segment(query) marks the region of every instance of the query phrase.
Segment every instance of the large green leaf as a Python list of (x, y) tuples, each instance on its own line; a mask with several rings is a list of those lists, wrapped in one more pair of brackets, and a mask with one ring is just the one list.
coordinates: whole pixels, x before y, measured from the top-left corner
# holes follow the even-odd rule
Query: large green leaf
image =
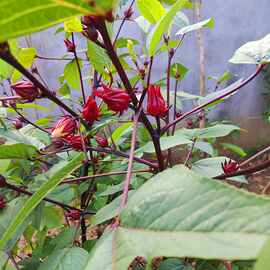
[(10, 0), (1, 0), (0, 7), (0, 12), (1, 16), (0, 21), (0, 42), (16, 37), (21, 36), (45, 29), (75, 16), (82, 14), (94, 14), (103, 13), (114, 5), (115, 0), (100, 0), (96, 2), (95, 8), (89, 6), (86, 0)]
[(83, 270), (85, 265), (87, 261), (87, 255), (88, 255), (87, 251), (81, 248), (77, 247), (72, 247), (74, 248), (67, 248), (60, 250), (59, 250), (48, 257), (46, 261), (37, 269), (40, 270), (75, 270), (73, 269), (79, 270)]
[(258, 262), (257, 260), (254, 270), (265, 270), (269, 269), (270, 261), (269, 257), (270, 253), (270, 240), (268, 240), (262, 250), (258, 258)]
[(203, 28), (213, 28), (214, 26), (214, 21), (211, 17), (210, 19), (205, 20), (195, 24), (189, 25), (180, 29), (176, 34), (177, 35), (183, 35), (189, 32), (197, 30)]
[(164, 8), (158, 0), (137, 0), (137, 5), (138, 9), (143, 17), (147, 19), (150, 23), (154, 24), (159, 21), (159, 20), (166, 12), (165, 8)]
[[(193, 142), (184, 136), (180, 134), (177, 134), (177, 135), (166, 137), (168, 136), (161, 137), (160, 142), (161, 146), (161, 150), (166, 150), (173, 147), (180, 145), (189, 144)], [(146, 145), (141, 148), (142, 151), (148, 153), (155, 153), (155, 150), (153, 142), (148, 142)]]
[(0, 250), (5, 248), (7, 242), (11, 239), (18, 228), (31, 213), (35, 208), (42, 200), (45, 197), (65, 178), (72, 172), (76, 169), (81, 166), (84, 156), (83, 152), (75, 156), (71, 161), (63, 162), (60, 168), (59, 165), (55, 165), (59, 168), (55, 171), (53, 167), (52, 169), (54, 172), (50, 179), (46, 182), (28, 199), (24, 205), (16, 215), (8, 228), (5, 232), (0, 240)]
[(37, 150), (34, 146), (20, 143), (16, 143), (18, 144), (8, 144), (0, 145), (0, 159), (33, 159), (37, 154)]
[(148, 48), (150, 57), (151, 55), (152, 57), (155, 53), (156, 48), (160, 41), (163, 34), (165, 34), (173, 20), (177, 13), (180, 9), (185, 7), (188, 3), (188, 0), (178, 0), (170, 9), (157, 23), (155, 27), (152, 31), (148, 41), (149, 41)]
[(257, 258), (258, 254), (270, 235), (270, 199), (243, 191), (228, 185), (197, 174), (182, 166), (176, 166), (155, 176), (144, 184), (130, 199), (120, 216), (120, 227), (113, 230), (108, 230), (98, 242), (96, 246), (91, 252), (87, 266), (84, 270), (126, 270), (131, 261), (137, 256), (142, 256), (148, 259), (159, 256), (172, 257), (188, 257), (209, 259), (247, 260)]
[[(68, 84), (74, 89), (79, 90), (80, 88), (80, 76), (77, 64), (75, 60), (72, 60), (65, 66), (64, 71), (64, 77)], [(81, 63), (79, 61), (79, 63), (81, 67)]]
[(110, 59), (106, 53), (106, 51), (102, 48), (97, 45), (93, 42), (92, 41), (88, 41), (88, 49), (87, 53), (90, 61), (93, 66), (93, 68), (97, 70), (99, 73), (103, 74), (105, 68), (109, 68), (110, 70), (111, 63)]
[(216, 125), (211, 127), (199, 129), (187, 129), (183, 128), (176, 131), (176, 134), (179, 135), (186, 136), (186, 137), (191, 139), (194, 138), (198, 138), (205, 139), (221, 137), (229, 135), (232, 132), (238, 130), (240, 130), (240, 128), (234, 125), (226, 124), (218, 124)]
[(260, 40), (248, 42), (237, 50), (236, 51), (233, 56), (229, 61), (232, 63), (237, 64), (263, 64), (270, 63), (270, 33)]

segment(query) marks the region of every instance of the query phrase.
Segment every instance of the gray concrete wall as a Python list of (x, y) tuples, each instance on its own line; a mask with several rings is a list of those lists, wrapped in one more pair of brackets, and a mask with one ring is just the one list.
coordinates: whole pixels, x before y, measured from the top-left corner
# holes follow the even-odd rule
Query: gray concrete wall
[[(202, 11), (204, 19), (213, 17), (215, 21), (215, 28), (211, 30), (204, 29), (205, 53), (206, 76), (218, 76), (228, 69), (236, 75), (231, 82), (242, 76), (246, 76), (256, 67), (244, 65), (233, 65), (227, 62), (238, 47), (249, 41), (258, 39), (270, 32), (269, 22), (270, 6), (270, 0), (229, 0), (225, 1), (217, 0), (212, 0), (208, 1), (203, 1), (203, 9)], [(215, 118), (240, 118), (257, 117), (261, 115), (267, 105), (265, 98), (262, 93), (267, 90), (267, 85), (263, 81), (261, 76), (244, 88), (241, 92), (234, 96), (227, 102), (217, 107), (212, 115)], [(199, 92), (199, 79), (198, 50), (195, 33), (191, 33), (186, 36), (183, 47), (179, 50), (175, 59), (187, 66), (190, 70), (185, 80), (180, 86), (181, 90), (187, 91), (196, 94)], [(62, 34), (54, 35), (55, 29), (50, 29), (44, 32), (32, 35), (31, 40), (32, 46), (36, 47), (40, 55), (55, 56), (62, 56), (65, 52)], [(57, 89), (59, 84), (57, 78), (63, 71), (63, 65), (61, 62), (41, 61), (37, 61), (38, 67), (52, 89)], [(130, 36), (128, 37), (144, 38), (137, 25), (133, 23), (127, 23), (123, 34)], [(159, 63), (155, 62), (154, 79), (161, 79), (160, 74), (165, 71), (166, 61), (166, 56), (158, 59)], [(207, 81), (207, 92), (211, 92), (214, 86), (212, 81)], [(189, 12), (189, 18), (193, 22), (193, 13)], [(80, 44), (82, 49), (85, 44)]]

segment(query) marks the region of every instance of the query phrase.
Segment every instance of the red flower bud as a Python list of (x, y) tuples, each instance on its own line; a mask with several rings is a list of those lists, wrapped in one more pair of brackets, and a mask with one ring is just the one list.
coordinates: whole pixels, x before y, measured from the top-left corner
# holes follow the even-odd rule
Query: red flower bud
[(6, 206), (6, 201), (4, 197), (0, 195), (0, 210), (5, 208)]
[(107, 105), (109, 109), (115, 112), (119, 112), (121, 114), (124, 110), (128, 109), (128, 107), (130, 102), (130, 98), (127, 92), (124, 90), (117, 88), (110, 88), (103, 84), (102, 87), (99, 88), (94, 91), (94, 95), (100, 97)]
[(162, 117), (167, 113), (168, 109), (168, 108), (164, 99), (162, 95), (161, 96), (160, 86), (150, 85), (147, 91), (148, 95), (147, 102), (147, 111), (150, 115), (158, 117)]
[(1, 188), (5, 187), (7, 183), (6, 184), (6, 180), (4, 176), (0, 175), (0, 188)]
[(68, 52), (75, 52), (76, 47), (74, 43), (68, 39), (65, 39), (64, 41), (66, 48)]
[(22, 81), (15, 84), (11, 85), (11, 89), (15, 91), (17, 95), (30, 102), (34, 101), (39, 95), (39, 93), (38, 89), (32, 82), (28, 81)]
[(55, 125), (52, 129), (52, 133), (51, 134), (52, 138), (63, 138), (74, 133), (77, 129), (77, 124), (76, 122), (71, 116), (67, 115), (62, 117), (61, 118)]
[(178, 112), (177, 111), (175, 117), (176, 115), (176, 119), (177, 118), (181, 117), (183, 115), (181, 111)]
[(191, 128), (192, 126), (193, 128), (193, 120), (191, 119), (187, 119), (186, 122), (187, 126)]
[(66, 217), (71, 219), (72, 220), (79, 220), (81, 216), (81, 211), (77, 210), (73, 209), (75, 210), (70, 210), (70, 211), (66, 213)]
[(109, 144), (107, 139), (100, 136), (96, 136), (95, 139), (99, 146), (104, 147), (108, 147)]
[(92, 96), (89, 96), (89, 97), (86, 102), (83, 108), (82, 114), (83, 118), (87, 121), (93, 122), (98, 119), (100, 111), (99, 112), (99, 108), (96, 103), (96, 102)]
[[(83, 151), (83, 146), (82, 139), (80, 135), (70, 135), (66, 137), (65, 140), (70, 146), (72, 148), (75, 150), (79, 151)], [(87, 143), (86, 139), (85, 138), (84, 141), (86, 145)]]
[(108, 11), (105, 16), (105, 18), (107, 21), (112, 23), (113, 21), (114, 23), (115, 18), (114, 17), (112, 9), (111, 11)]
[(124, 15), (126, 19), (130, 19), (132, 16), (134, 12), (133, 11), (131, 7), (129, 8), (128, 9), (124, 11)]
[(20, 129), (24, 126), (23, 125), (21, 120), (17, 118), (18, 119), (13, 120), (12, 123), (15, 128), (16, 129)]
[(225, 175), (233, 173), (239, 170), (239, 166), (238, 163), (230, 159), (227, 163), (227, 160), (225, 160), (225, 162), (221, 164), (223, 171)]

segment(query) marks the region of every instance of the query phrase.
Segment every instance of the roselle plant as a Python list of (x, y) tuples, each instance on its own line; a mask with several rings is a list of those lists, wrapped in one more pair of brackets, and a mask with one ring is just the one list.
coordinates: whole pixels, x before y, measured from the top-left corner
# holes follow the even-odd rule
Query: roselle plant
[[(130, 1), (100, 0), (52, 0), (36, 1), (2, 0), (0, 4), (0, 78), (5, 90), (1, 97), (0, 138), (0, 269), (75, 269), (89, 270), (160, 269), (251, 269), (258, 258), (255, 270), (269, 269), (270, 200), (266, 197), (254, 195), (229, 184), (226, 180), (238, 186), (246, 183), (245, 177), (269, 167), (270, 161), (250, 165), (264, 150), (246, 159), (232, 159), (218, 155), (217, 139), (235, 132), (242, 132), (240, 128), (227, 122), (212, 123), (206, 120), (208, 111), (239, 91), (245, 91), (245, 85), (257, 77), (270, 61), (270, 34), (258, 41), (248, 42), (236, 51), (230, 62), (238, 64), (255, 64), (254, 72), (245, 79), (241, 79), (220, 90), (221, 85), (230, 77), (225, 73), (217, 81), (216, 92), (206, 96), (192, 95), (180, 90), (180, 83), (189, 70), (175, 57), (186, 37), (192, 31), (215, 27), (212, 18), (191, 25), (184, 11), (198, 5), (187, 0), (134, 0)], [(66, 55), (57, 57), (40, 55), (35, 48), (20, 48), (17, 38), (60, 23), (64, 23), (56, 29), (57, 36), (62, 34)], [(64, 74), (58, 79), (61, 85), (57, 91), (48, 87), (36, 64), (37, 60), (63, 63)], [(146, 44), (121, 35), (127, 21), (136, 22), (146, 35)], [(167, 57), (168, 64), (158, 81), (154, 81), (151, 74), (160, 57)], [(191, 100), (198, 105), (185, 112), (179, 104), (183, 100)], [(78, 39), (88, 46), (83, 51), (79, 50)], [(143, 48), (144, 56), (137, 54), (138, 46)], [(177, 28), (175, 35), (171, 28)]]

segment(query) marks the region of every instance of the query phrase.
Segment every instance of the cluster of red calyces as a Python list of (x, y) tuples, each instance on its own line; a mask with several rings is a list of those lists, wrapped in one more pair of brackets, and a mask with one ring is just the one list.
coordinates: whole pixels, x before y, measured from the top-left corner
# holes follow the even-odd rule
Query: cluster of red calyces
[(164, 117), (168, 111), (168, 108), (166, 103), (161, 93), (160, 86), (150, 85), (147, 91), (148, 96), (147, 103), (147, 113), (153, 116), (158, 117)]
[(77, 220), (79, 220), (81, 216), (81, 211), (74, 209), (75, 210), (70, 210), (70, 211), (66, 213), (66, 217), (74, 221)]
[(87, 100), (83, 108), (82, 115), (85, 120), (91, 122), (91, 123), (97, 120), (99, 120), (98, 119), (100, 115), (100, 111), (98, 106), (95, 100), (91, 95)]
[(11, 89), (19, 96), (26, 101), (31, 102), (33, 101), (40, 96), (39, 90), (38, 89), (32, 82), (28, 81), (22, 81), (11, 85)]
[(6, 206), (6, 201), (4, 197), (0, 195), (0, 210), (5, 208)]
[(102, 147), (108, 147), (109, 145), (108, 140), (106, 138), (99, 136), (95, 136), (95, 139), (98, 145)]
[(235, 172), (239, 170), (239, 166), (238, 163), (230, 159), (227, 163), (227, 160), (225, 160), (225, 162), (221, 164), (222, 166), (223, 171), (225, 175), (227, 175)]
[(108, 107), (111, 110), (117, 113), (123, 114), (123, 110), (124, 111), (128, 109), (131, 100), (128, 94), (125, 90), (119, 88), (115, 88), (109, 87), (103, 84), (102, 85), (102, 86), (94, 90), (94, 96), (101, 98)]

